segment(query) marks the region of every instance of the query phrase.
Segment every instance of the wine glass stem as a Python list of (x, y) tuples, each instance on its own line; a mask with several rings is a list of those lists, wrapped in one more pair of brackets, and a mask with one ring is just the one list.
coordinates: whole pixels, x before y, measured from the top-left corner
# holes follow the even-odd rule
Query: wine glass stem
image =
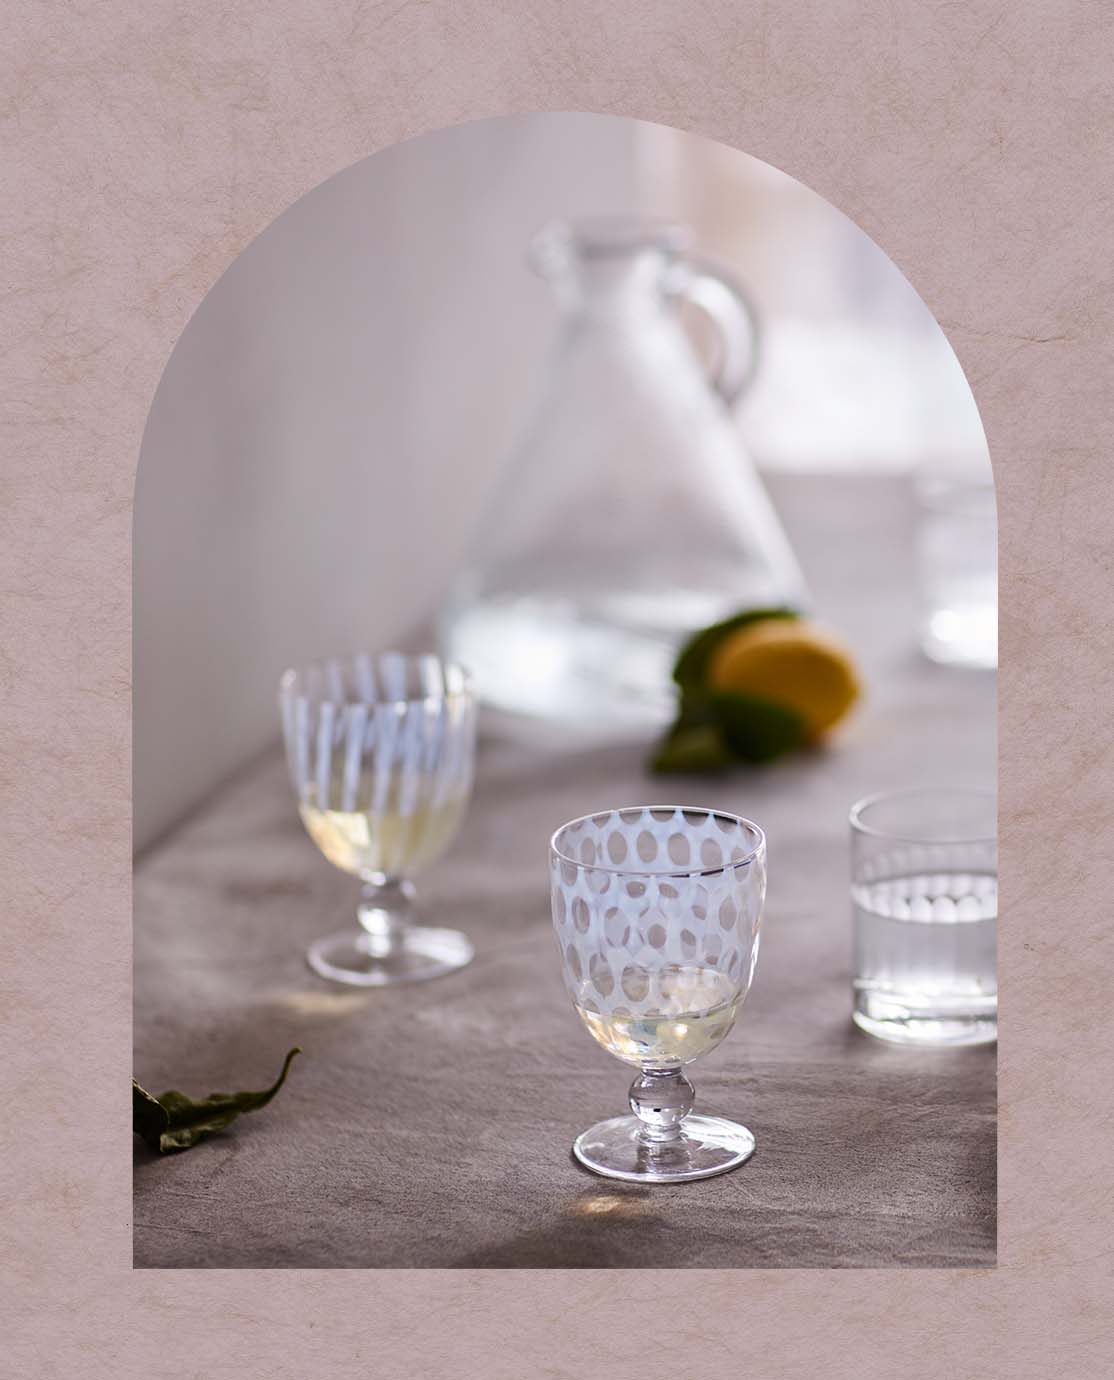
[(414, 888), (411, 882), (395, 878), (383, 878), (382, 881), (368, 880), (363, 887), (361, 901), (357, 911), (357, 918), (366, 935), (370, 953), (375, 957), (382, 957), (398, 945), (413, 923), (413, 906)]
[(641, 1124), (640, 1136), (647, 1144), (660, 1145), (676, 1141), (681, 1138), (683, 1120), (691, 1110), (695, 1099), (694, 1087), (679, 1069), (644, 1069), (631, 1085), (629, 1099), (631, 1108)]

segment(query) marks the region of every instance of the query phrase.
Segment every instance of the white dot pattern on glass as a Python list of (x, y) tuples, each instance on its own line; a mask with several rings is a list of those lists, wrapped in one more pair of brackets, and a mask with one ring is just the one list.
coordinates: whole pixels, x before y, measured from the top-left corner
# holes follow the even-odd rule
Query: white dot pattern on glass
[(744, 996), (749, 988), (758, 954), (760, 925), (766, 889), (765, 849), (757, 829), (743, 821), (705, 809), (644, 807), (600, 813), (565, 826), (556, 834), (550, 860), (553, 923), (562, 955), (566, 986), (576, 1000), (603, 1014), (650, 1014), (661, 997), (655, 975), (676, 966), (714, 968)]

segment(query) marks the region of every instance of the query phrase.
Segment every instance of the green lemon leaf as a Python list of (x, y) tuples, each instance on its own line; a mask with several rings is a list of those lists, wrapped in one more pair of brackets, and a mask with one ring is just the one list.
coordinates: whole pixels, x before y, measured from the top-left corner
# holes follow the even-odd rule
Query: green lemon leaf
[(133, 1132), (141, 1136), (150, 1149), (158, 1151), (161, 1137), (170, 1124), (168, 1114), (161, 1104), (133, 1080)]
[(733, 755), (717, 725), (713, 723), (685, 725), (680, 722), (667, 736), (650, 762), (650, 769), (656, 773), (684, 773), (699, 774), (723, 770), (733, 762)]
[(767, 762), (804, 745), (806, 738), (806, 724), (804, 718), (795, 710), (783, 704), (728, 690), (708, 693), (707, 703), (729, 748), (738, 760), (755, 764)]
[(789, 607), (771, 607), (744, 611), (694, 634), (681, 649), (673, 670), (673, 680), (685, 691), (705, 685), (708, 666), (713, 653), (723, 637), (750, 623), (773, 618), (799, 618), (799, 612)]
[(297, 1046), (288, 1052), (278, 1078), (270, 1087), (260, 1091), (244, 1091), (232, 1093), (214, 1093), (203, 1099), (193, 1099), (173, 1088), (155, 1099), (133, 1080), (133, 1129), (153, 1151), (162, 1153), (189, 1148), (205, 1137), (225, 1128), (241, 1114), (260, 1109), (270, 1101), (282, 1086), (294, 1056), (302, 1051)]

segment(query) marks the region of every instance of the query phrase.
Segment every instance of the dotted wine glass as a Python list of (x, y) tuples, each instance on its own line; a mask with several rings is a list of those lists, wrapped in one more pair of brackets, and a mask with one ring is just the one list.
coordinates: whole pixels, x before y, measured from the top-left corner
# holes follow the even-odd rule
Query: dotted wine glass
[(470, 941), (456, 930), (415, 925), (413, 877), (444, 853), (458, 831), (472, 788), (476, 708), (466, 672), (431, 655), (412, 657), (389, 651), (378, 656), (363, 654), (291, 670), (281, 678), (279, 696), (288, 766), (301, 820), (315, 845), (334, 866), (364, 880), (363, 897), (357, 911), (359, 926), (316, 942), (307, 953), (310, 966), (323, 977), (364, 987), (433, 978), (466, 965), (474, 955)]
[(766, 883), (765, 840), (761, 829), (747, 820), (715, 810), (671, 806), (623, 808), (582, 817), (558, 828), (550, 844), (551, 907), (566, 986), (584, 1025), (603, 1048), (639, 1070), (628, 1095), (633, 1115), (604, 1120), (580, 1135), (573, 1146), (577, 1160), (598, 1174), (622, 1180), (664, 1183), (704, 1178), (735, 1168), (752, 1155), (756, 1143), (749, 1129), (718, 1117), (691, 1114), (695, 1093), (683, 1070), (690, 1062), (717, 1046), (732, 1029), (755, 972)]

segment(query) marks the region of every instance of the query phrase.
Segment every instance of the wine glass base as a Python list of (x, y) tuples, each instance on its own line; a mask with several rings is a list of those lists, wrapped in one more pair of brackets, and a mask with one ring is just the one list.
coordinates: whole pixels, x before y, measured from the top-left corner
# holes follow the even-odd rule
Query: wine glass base
[(655, 1145), (643, 1139), (641, 1122), (633, 1115), (617, 1117), (598, 1123), (580, 1135), (574, 1143), (573, 1152), (579, 1162), (597, 1175), (632, 1182), (655, 1183), (685, 1182), (713, 1176), (732, 1170), (745, 1162), (754, 1152), (756, 1144), (753, 1134), (742, 1125), (717, 1117), (692, 1114), (685, 1118), (680, 1139)]
[(399, 983), (426, 981), (455, 971), (467, 965), (475, 955), (473, 945), (463, 933), (450, 929), (410, 926), (401, 936), (387, 944), (360, 931), (349, 930), (315, 942), (306, 953), (309, 966), (321, 977), (333, 981), (362, 987), (381, 987)]

